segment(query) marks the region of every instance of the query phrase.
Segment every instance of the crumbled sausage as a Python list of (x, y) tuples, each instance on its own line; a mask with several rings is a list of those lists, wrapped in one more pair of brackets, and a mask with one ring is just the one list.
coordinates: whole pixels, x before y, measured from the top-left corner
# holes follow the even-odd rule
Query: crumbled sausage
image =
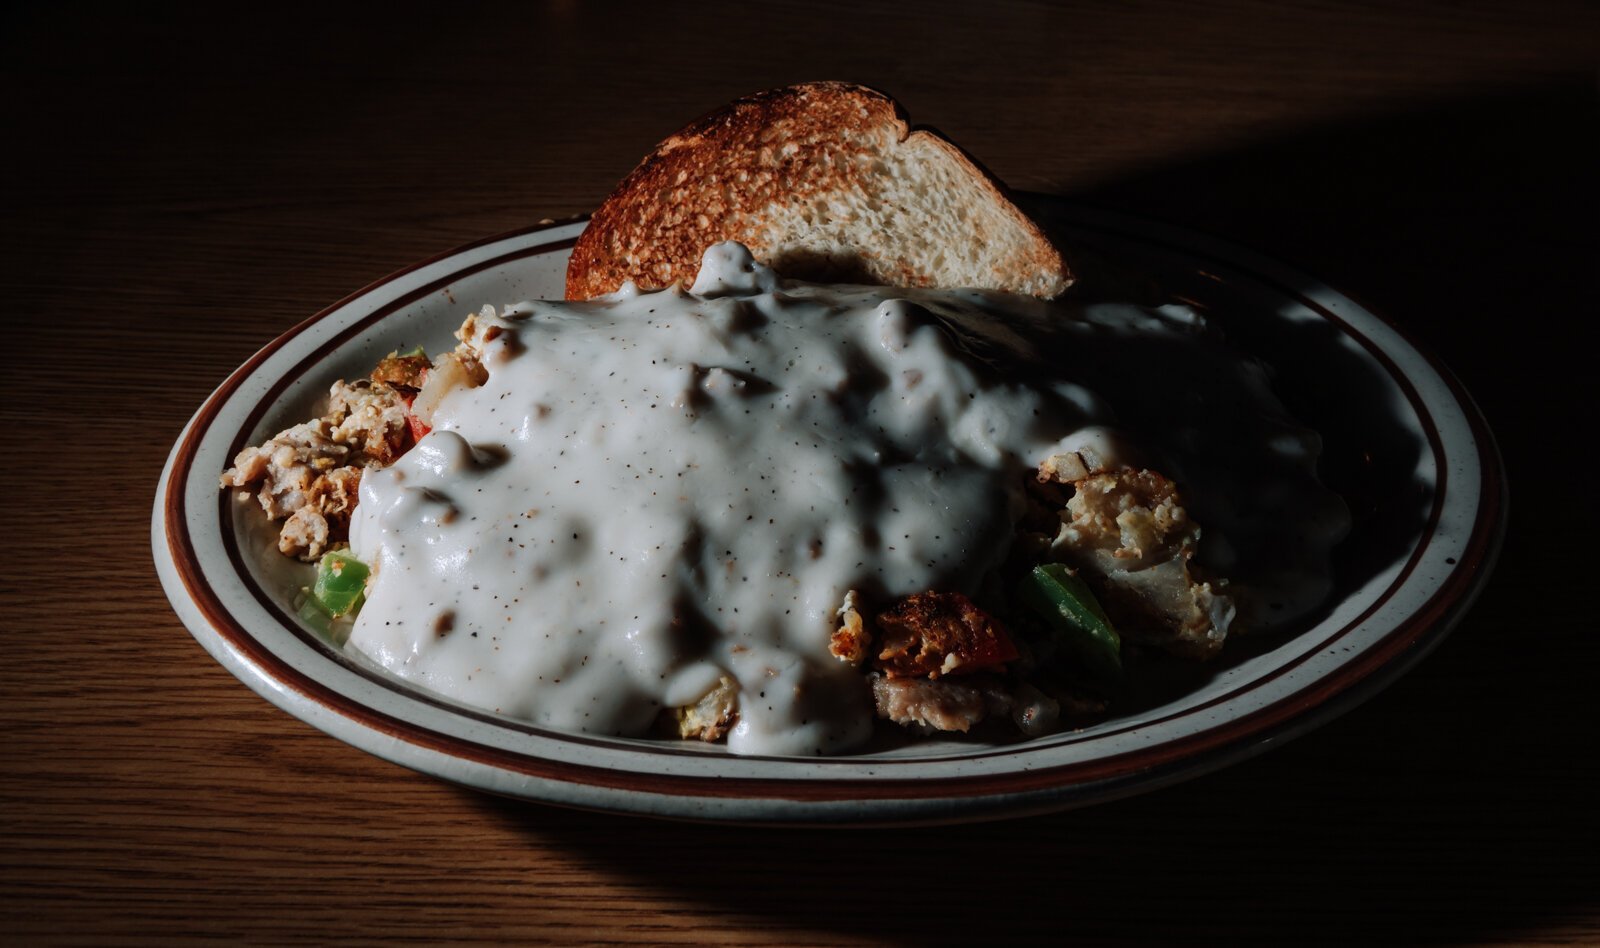
[(1221, 649), (1234, 615), (1231, 599), (1194, 574), (1190, 564), (1202, 531), (1184, 509), (1176, 484), (1161, 474), (1147, 469), (1124, 468), (1092, 474), (1072, 482), (1074, 492), (1060, 516), (1060, 530), (1049, 548), (1052, 556), (1082, 570), (1124, 636), (1192, 658), (1207, 658)]
[(347, 538), (350, 516), (357, 501), (362, 469), (392, 462), (405, 447), (407, 424), (403, 399), (390, 385), (362, 381), (354, 383), (338, 382), (331, 388), (329, 409), (325, 416), (287, 428), (260, 446), (243, 449), (221, 479), (223, 487), (255, 489), (258, 502), (271, 520), (284, 520), (277, 545), (282, 553), (310, 561)]

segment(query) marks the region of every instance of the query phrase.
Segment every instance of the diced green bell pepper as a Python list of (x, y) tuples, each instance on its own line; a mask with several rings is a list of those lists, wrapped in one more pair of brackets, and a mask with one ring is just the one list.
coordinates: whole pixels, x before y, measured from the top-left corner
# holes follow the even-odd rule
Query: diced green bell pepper
[(310, 591), (310, 598), (324, 611), (335, 618), (357, 611), (363, 602), (365, 585), (370, 572), (368, 567), (346, 551), (334, 551), (324, 554), (318, 565), (315, 582)]
[(1087, 585), (1062, 563), (1037, 565), (1023, 580), (1018, 591), (1019, 600), (1029, 609), (1045, 620), (1066, 657), (1094, 679), (1110, 683), (1122, 680), (1120, 637)]

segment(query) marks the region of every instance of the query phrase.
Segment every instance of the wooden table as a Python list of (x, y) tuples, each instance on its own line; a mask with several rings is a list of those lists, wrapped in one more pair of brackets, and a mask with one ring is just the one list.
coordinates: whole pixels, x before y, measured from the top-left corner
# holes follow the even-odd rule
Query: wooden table
[[(1598, 14), (1585, 3), (1401, 5), (1232, 0), (1221, 4), (919, 5), (830, 4), (401, 6), (364, 16), (324, 6), (130, 15), (37, 5), (4, 13), (4, 316), (9, 355), (0, 410), (12, 434), (4, 485), (3, 655), (0, 669), (0, 942), (166, 943), (176, 938), (754, 944), (1266, 942), (1600, 943), (1595, 686), (1600, 659), (1592, 607), (1593, 468), (1574, 445), (1594, 443), (1595, 359), (1571, 331), (1595, 316)], [(160, 464), (183, 423), (217, 381), (276, 334), (349, 291), (412, 261), (490, 233), (590, 209), (652, 144), (687, 119), (741, 93), (810, 78), (847, 78), (887, 88), (1014, 185), (1213, 231), (1301, 266), (1392, 315), (1456, 369), (1497, 427), (1517, 509), (1498, 574), (1456, 634), (1409, 676), (1338, 722), (1256, 760), (1161, 792), (1057, 816), (945, 829), (795, 832), (666, 824), (507, 802), (452, 787), (360, 753), (271, 708), (208, 658), (174, 617), (152, 573), (148, 517)]]

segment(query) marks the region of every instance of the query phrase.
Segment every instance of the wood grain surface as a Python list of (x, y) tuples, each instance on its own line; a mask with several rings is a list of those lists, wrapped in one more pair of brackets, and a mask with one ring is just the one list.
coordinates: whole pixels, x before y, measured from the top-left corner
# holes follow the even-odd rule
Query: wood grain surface
[[(122, 6), (11, 4), (0, 14), (4, 219), (0, 259), (7, 352), (0, 411), (10, 435), (3, 485), (4, 570), (0, 577), (0, 938), (5, 944), (344, 941), (638, 944), (1600, 943), (1595, 700), (1600, 653), (1590, 594), (1595, 351), (1577, 337), (1595, 309), (1600, 14), (1585, 2), (1408, 4), (1229, 0), (1205, 4), (581, 4), (195, 7), (134, 15)], [(1512, 483), (1514, 514), (1502, 564), (1474, 610), (1438, 652), (1383, 694), (1332, 724), (1255, 760), (1160, 792), (1056, 816), (944, 829), (797, 832), (669, 824), (508, 802), (455, 788), (365, 755), (270, 707), (208, 658), (174, 617), (152, 572), (148, 519), (160, 465), (187, 417), (225, 374), (285, 328), (390, 270), (481, 236), (592, 208), (657, 140), (694, 116), (744, 92), (819, 77), (881, 86), (981, 158), (1009, 184), (1212, 231), (1300, 266), (1390, 315), (1455, 368), (1496, 426)]]

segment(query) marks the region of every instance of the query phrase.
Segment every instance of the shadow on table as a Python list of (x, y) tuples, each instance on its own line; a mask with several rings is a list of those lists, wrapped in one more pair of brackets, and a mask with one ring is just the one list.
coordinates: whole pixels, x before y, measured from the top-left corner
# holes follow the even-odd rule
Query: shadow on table
[[(1593, 909), (1600, 897), (1596, 858), (1594, 715), (1585, 698), (1598, 658), (1592, 618), (1574, 596), (1529, 596), (1550, 586), (1547, 563), (1580, 562), (1583, 529), (1551, 530), (1527, 518), (1511, 528), (1499, 573), (1456, 633), (1419, 668), (1357, 711), (1270, 755), (1177, 787), (1075, 812), (991, 824), (894, 830), (784, 830), (666, 824), (477, 798), (485, 812), (572, 853), (627, 884), (704, 909), (708, 923), (870, 937), (910, 944), (972, 939), (1116, 942), (1225, 940), (1406, 942), (1502, 938)], [(1592, 310), (1598, 146), (1593, 90), (1576, 87), (1527, 90), (1330, 128), (1145, 173), (1067, 196), (1216, 232), (1299, 265), (1398, 320), (1460, 372), (1496, 428), (1514, 480), (1576, 463), (1565, 411), (1533, 410), (1552, 403), (1585, 406), (1593, 384), (1564, 328)]]

